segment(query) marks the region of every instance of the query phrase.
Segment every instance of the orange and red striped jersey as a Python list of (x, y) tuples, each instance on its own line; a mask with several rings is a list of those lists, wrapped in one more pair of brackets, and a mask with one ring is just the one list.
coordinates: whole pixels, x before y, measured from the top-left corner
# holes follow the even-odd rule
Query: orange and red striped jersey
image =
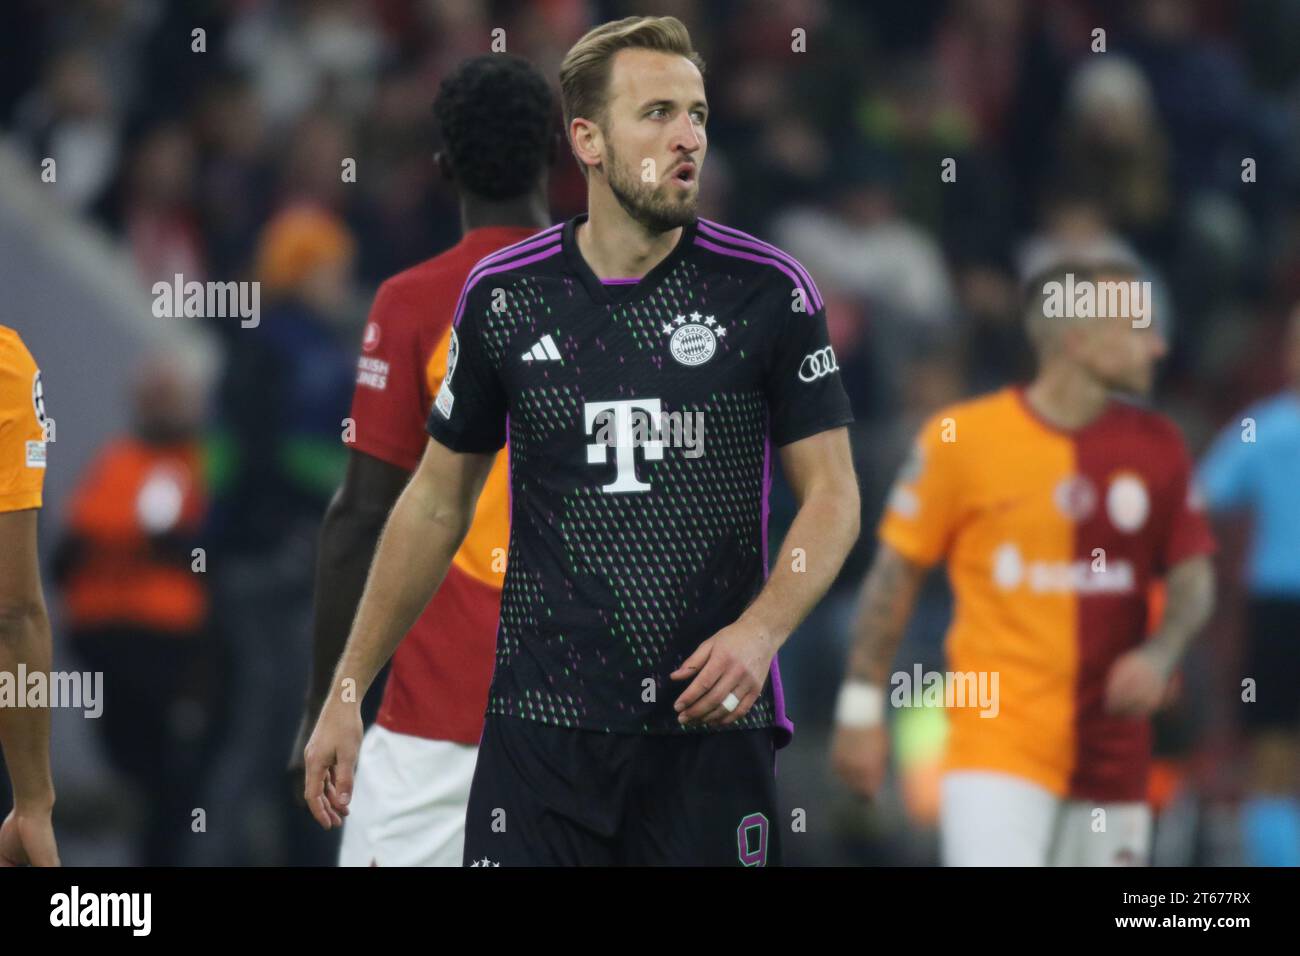
[(46, 459), (44, 399), (39, 369), (16, 331), (0, 325), (0, 513), (41, 508)]
[(1144, 800), (1151, 749), (1149, 721), (1111, 715), (1104, 708), (1105, 681), (1113, 661), (1147, 637), (1150, 587), (1180, 561), (1214, 551), (1214, 541), (1191, 488), (1191, 461), (1176, 427), (1162, 415), (1114, 400), (1094, 422), (1073, 432), (1056, 428), (1035, 415), (1020, 388), (1009, 388), (941, 410), (922, 427), (911, 458), (901, 471), (878, 530), (881, 540), (915, 563), (928, 567), (944, 559), (955, 596), (955, 614), (945, 641), (951, 672), (998, 675), (996, 716), (982, 716), (980, 707), (951, 707), (946, 768), (1007, 771), (1038, 783), (1059, 795), (1100, 800)]
[[(480, 741), (493, 665), (509, 534), (509, 491), (507, 454), (496, 458), (480, 494), (469, 530), (439, 589), (394, 655), (377, 719), (379, 724), (395, 732), (474, 745)], [(356, 429), (353, 448), (401, 468), (414, 471), (429, 440), (424, 424), (446, 370), (453, 314), (462, 287), (472, 267), (486, 255), (532, 235), (535, 230), (516, 227), (489, 227), (470, 231), (456, 246), (385, 281), (377, 294), (363, 338), (351, 413)]]

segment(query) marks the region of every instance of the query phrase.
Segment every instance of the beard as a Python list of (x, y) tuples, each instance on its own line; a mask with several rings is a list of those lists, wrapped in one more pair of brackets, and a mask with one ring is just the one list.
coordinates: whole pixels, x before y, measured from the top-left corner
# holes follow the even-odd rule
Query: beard
[(621, 165), (611, 144), (608, 148), (607, 179), (612, 193), (625, 212), (649, 233), (658, 234), (692, 223), (697, 219), (698, 191), (685, 193), (681, 199), (674, 199), (666, 194), (665, 183), (645, 183), (635, 174)]

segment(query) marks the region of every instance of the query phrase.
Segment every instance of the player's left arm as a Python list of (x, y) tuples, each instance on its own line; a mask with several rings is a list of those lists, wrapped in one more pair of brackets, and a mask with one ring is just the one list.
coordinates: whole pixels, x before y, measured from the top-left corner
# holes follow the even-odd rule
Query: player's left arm
[(1209, 620), (1214, 610), (1216, 585), (1213, 562), (1210, 555), (1200, 555), (1181, 562), (1170, 571), (1166, 581), (1167, 601), (1162, 620), (1157, 632), (1142, 646), (1141, 651), (1168, 676), (1180, 662), (1190, 642)]
[(772, 310), (764, 324), (763, 385), (769, 416), (769, 440), (780, 450), (782, 466), (800, 507), (780, 551), (783, 556), (802, 548), (802, 560), (786, 562), (784, 556), (759, 595), (737, 621), (708, 638), (669, 678), (690, 683), (675, 704), (682, 723), (730, 724), (743, 718), (760, 696), (774, 656), (789, 635), (831, 584), (859, 532), (859, 501), (846, 427), (854, 419), (830, 338), (824, 304), (815, 286), (784, 271), (794, 286), (770, 274), (774, 284), (755, 291), (755, 302), (766, 302)]
[(1167, 597), (1162, 621), (1156, 633), (1139, 647), (1120, 657), (1111, 668), (1107, 683), (1107, 705), (1110, 712), (1132, 716), (1144, 716), (1156, 711), (1164, 698), (1169, 680), (1192, 640), (1208, 621), (1213, 611), (1215, 594), (1215, 575), (1211, 556), (1203, 554), (1182, 561), (1171, 569), (1166, 580)]
[[(680, 722), (702, 722), (709, 725), (728, 725), (743, 718), (760, 696), (774, 655), (831, 585), (859, 534), (860, 514), (859, 496), (846, 427), (838, 427), (780, 447), (781, 466), (800, 506), (780, 550), (782, 556), (759, 595), (738, 620), (709, 638), (670, 676), (675, 680), (695, 678), (675, 703)], [(739, 705), (729, 713), (722, 704), (730, 693), (739, 698)]]
[(1204, 627), (1213, 612), (1215, 600), (1215, 575), (1212, 556), (1216, 545), (1204, 513), (1202, 498), (1193, 483), (1191, 460), (1180, 438), (1174, 433), (1167, 459), (1171, 464), (1171, 479), (1163, 497), (1169, 504), (1159, 552), (1159, 565), (1167, 570), (1165, 577), (1166, 596), (1163, 616), (1156, 632), (1145, 642), (1117, 658), (1108, 675), (1106, 693), (1107, 709), (1114, 713), (1131, 716), (1145, 716), (1157, 710), (1166, 696), (1170, 679), (1193, 638)]

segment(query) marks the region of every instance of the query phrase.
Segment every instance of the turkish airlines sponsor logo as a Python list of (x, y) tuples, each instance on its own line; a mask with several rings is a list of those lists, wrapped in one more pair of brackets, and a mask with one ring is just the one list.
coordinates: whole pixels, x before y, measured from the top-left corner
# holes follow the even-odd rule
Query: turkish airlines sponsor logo
[(1131, 593), (1135, 587), (1135, 572), (1131, 562), (1122, 559), (1113, 561), (1108, 567), (1104, 559), (1092, 562), (1082, 559), (1070, 561), (1025, 561), (1018, 547), (1011, 543), (1005, 543), (994, 551), (992, 573), (993, 581), (1001, 590), (1012, 591), (1024, 584), (1033, 592), (1038, 594), (1057, 593), (1107, 593), (1116, 594)]
[(387, 379), (389, 371), (389, 363), (385, 360), (364, 356), (360, 356), (358, 362), (358, 372), (356, 381), (359, 385), (382, 391), (386, 389)]
[(804, 357), (798, 372), (799, 379), (806, 383), (810, 383), (839, 370), (836, 358), (832, 347), (828, 345)]

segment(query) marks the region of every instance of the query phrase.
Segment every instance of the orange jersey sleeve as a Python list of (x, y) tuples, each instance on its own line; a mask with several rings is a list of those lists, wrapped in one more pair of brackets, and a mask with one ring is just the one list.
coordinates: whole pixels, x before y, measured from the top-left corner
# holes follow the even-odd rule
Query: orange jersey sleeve
[(920, 430), (891, 490), (878, 530), (879, 538), (913, 563), (928, 567), (938, 563), (947, 553), (961, 513), (961, 497), (964, 491), (956, 435), (956, 421), (946, 409), (932, 417)]
[(41, 507), (46, 458), (44, 399), (39, 371), (35, 362), (16, 332), (0, 326), (0, 512), (18, 511)]
[[(453, 560), (454, 565), (479, 581), (495, 588), (503, 587), (506, 554), (509, 548), (509, 479), (509, 453), (505, 451), (497, 454), (479, 497), (469, 531)], [(447, 372), (451, 328), (447, 327), (431, 353), (425, 369), (426, 382), (431, 392), (436, 393)]]

